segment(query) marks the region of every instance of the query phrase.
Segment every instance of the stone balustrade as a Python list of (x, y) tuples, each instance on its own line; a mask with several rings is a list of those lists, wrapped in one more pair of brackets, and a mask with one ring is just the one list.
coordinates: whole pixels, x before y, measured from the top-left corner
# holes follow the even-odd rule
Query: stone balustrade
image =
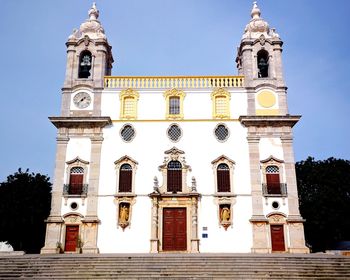
[(171, 76), (143, 76), (145, 77), (137, 76), (104, 76), (104, 88), (135, 88), (133, 89), (141, 88), (205, 88), (228, 87), (244, 87), (244, 76)]

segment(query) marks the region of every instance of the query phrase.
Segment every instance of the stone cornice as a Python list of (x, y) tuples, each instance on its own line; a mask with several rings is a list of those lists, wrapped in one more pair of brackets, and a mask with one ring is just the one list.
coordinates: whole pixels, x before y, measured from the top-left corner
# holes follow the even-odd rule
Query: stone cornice
[(150, 193), (148, 196), (152, 198), (154, 197), (163, 198), (184, 198), (197, 197), (201, 197), (201, 194), (197, 193), (198, 192), (184, 193), (162, 193), (152, 192), (154, 193)]
[(241, 116), (240, 115), (239, 120), (243, 126), (248, 127), (252, 127), (250, 126), (259, 127), (281, 127), (285, 126), (292, 127), (298, 122), (301, 117), (300, 115), (287, 115), (285, 116)]
[(49, 119), (53, 124), (56, 128), (93, 128), (97, 127), (102, 128), (106, 126), (107, 125), (111, 125), (112, 123), (110, 117), (49, 117)]

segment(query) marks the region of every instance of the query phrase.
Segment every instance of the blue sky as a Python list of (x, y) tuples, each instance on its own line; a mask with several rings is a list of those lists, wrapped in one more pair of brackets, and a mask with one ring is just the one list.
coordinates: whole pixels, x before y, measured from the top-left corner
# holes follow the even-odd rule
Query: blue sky
[[(73, 28), (77, 28), (87, 17), (87, 12), (93, 1), (79, 0), (48, 1), (44, 0), (1, 0), (2, 14), (0, 21), (2, 39), (0, 49), (3, 56), (0, 69), (2, 101), (0, 115), (1, 146), (0, 182), (20, 167), (52, 176), (54, 167), (56, 128), (48, 121), (48, 116), (59, 116), (61, 89), (65, 73), (66, 55), (65, 43)], [(350, 103), (350, 63), (348, 19), (350, 0), (325, 1), (307, 0), (259, 0), (258, 4), (262, 12), (262, 16), (280, 35), (284, 43), (283, 61), (285, 77), (288, 87), (289, 113), (304, 115), (294, 130), (295, 140), (294, 144), (296, 160), (301, 160), (310, 155), (318, 159), (333, 157), (350, 159), (349, 107)], [(235, 64), (236, 50), (245, 26), (250, 19), (252, 0), (112, 0), (96, 0), (101, 20), (111, 45), (115, 61), (112, 75), (237, 75)]]

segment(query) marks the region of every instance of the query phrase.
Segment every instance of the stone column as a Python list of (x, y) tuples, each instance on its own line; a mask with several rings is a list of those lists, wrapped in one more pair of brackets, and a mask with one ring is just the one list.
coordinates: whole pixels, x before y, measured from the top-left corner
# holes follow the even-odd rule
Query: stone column
[(278, 43), (273, 45), (274, 66), (277, 81), (280, 83), (278, 84), (282, 86), (284, 85), (283, 74), (282, 55), (282, 49), (281, 44), (282, 42)]
[(247, 137), (249, 149), (250, 173), (251, 184), (252, 206), (252, 211), (253, 215), (250, 221), (253, 227), (253, 240), (252, 253), (268, 253), (268, 242), (267, 238), (268, 234), (266, 225), (268, 221), (264, 215), (263, 211), (262, 190), (260, 167), (259, 144), (260, 138), (255, 136), (249, 136)]
[(256, 68), (254, 64), (255, 63), (253, 53), (252, 47), (248, 44), (242, 47), (242, 68), (245, 78), (245, 86), (248, 86), (249, 82), (255, 77), (255, 73), (254, 69)]
[(191, 253), (199, 253), (199, 248), (198, 229), (198, 212), (197, 214), (198, 201), (197, 197), (192, 197), (191, 214), (192, 227), (191, 230)]
[(100, 46), (98, 50), (97, 48), (97, 54), (94, 63), (94, 75), (95, 87), (103, 88), (104, 86), (104, 79), (106, 68), (106, 51), (104, 47), (105, 46)]
[(62, 197), (64, 181), (64, 177), (67, 147), (69, 140), (68, 136), (63, 134), (59, 134), (57, 138), (56, 157), (55, 167), (54, 174), (54, 181), (52, 190), (51, 211), (49, 216), (46, 222), (47, 224), (45, 242), (45, 246), (41, 250), (41, 254), (50, 253), (55, 253), (58, 241), (62, 243), (61, 237), (61, 233), (63, 221), (61, 214)]
[(285, 170), (287, 187), (288, 197), (288, 210), (289, 212), (287, 220), (289, 233), (290, 242), (290, 246), (289, 251), (292, 253), (308, 253), (309, 249), (305, 246), (305, 242), (303, 226), (304, 221), (300, 215), (299, 208), (298, 195), (296, 178), (295, 167), (294, 155), (293, 150), (293, 139), (291, 135), (286, 137), (281, 137), (283, 151), (285, 164)]
[(73, 86), (73, 80), (78, 77), (76, 76), (75, 78), (74, 74), (78, 72), (74, 71), (75, 67), (78, 67), (78, 63), (79, 63), (76, 59), (76, 51), (74, 47), (75, 46), (69, 45), (67, 48), (67, 57), (66, 68), (65, 79), (63, 88), (68, 88)]
[(100, 171), (100, 167), (101, 151), (103, 138), (98, 132), (95, 136), (91, 137), (91, 155), (90, 159), (89, 182), (87, 198), (87, 213), (85, 217), (82, 221), (84, 225), (83, 227), (85, 240), (82, 240), (83, 244), (83, 253), (98, 253), (99, 251), (97, 247), (97, 238), (98, 224), (99, 222), (97, 210), (98, 210), (98, 192)]
[(288, 113), (287, 98), (287, 94), (286, 89), (282, 90), (279, 90), (277, 91), (278, 97), (279, 113), (282, 115), (287, 115)]
[(152, 197), (152, 215), (151, 234), (151, 242), (150, 247), (151, 245), (150, 252), (153, 253), (158, 253), (158, 246), (159, 242), (158, 235), (158, 200), (156, 196)]

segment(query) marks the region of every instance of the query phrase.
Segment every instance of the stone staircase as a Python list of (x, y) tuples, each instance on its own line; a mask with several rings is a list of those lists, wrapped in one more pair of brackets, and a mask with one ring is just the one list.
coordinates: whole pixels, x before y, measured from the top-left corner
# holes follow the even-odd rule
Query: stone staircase
[(261, 254), (202, 254), (108, 254), (90, 255), (80, 254), (42, 255), (0, 256), (0, 279), (125, 279), (243, 279), (324, 279), (350, 279), (350, 257), (339, 256), (335, 255), (317, 254), (302, 255), (276, 254), (265, 255)]

